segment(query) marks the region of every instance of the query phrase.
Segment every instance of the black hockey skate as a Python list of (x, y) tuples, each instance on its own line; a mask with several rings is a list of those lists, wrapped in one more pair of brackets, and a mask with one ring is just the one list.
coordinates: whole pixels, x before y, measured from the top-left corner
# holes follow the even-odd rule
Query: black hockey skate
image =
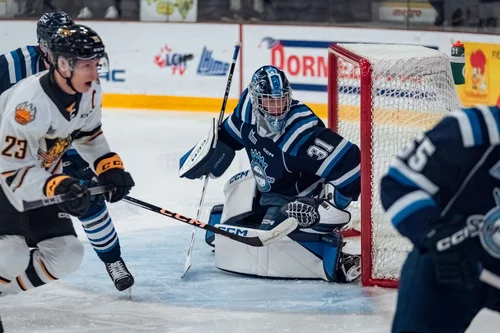
[(120, 257), (116, 262), (112, 263), (107, 263), (105, 264), (107, 271), (115, 286), (118, 291), (124, 291), (131, 288), (134, 284), (134, 279), (132, 275), (128, 270), (123, 260)]
[(355, 255), (343, 253), (342, 256), (342, 260), (340, 264), (340, 268), (338, 272), (338, 282), (344, 283), (348, 283), (353, 282), (359, 279), (361, 275), (361, 255)]

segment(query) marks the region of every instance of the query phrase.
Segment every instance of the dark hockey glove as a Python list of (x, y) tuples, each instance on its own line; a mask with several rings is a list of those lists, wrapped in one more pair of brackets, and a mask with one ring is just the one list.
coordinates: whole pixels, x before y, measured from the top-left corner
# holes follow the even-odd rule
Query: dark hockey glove
[(118, 155), (114, 153), (108, 153), (95, 161), (94, 165), (98, 178), (99, 184), (103, 186), (108, 185), (112, 185), (116, 188), (113, 192), (106, 196), (106, 200), (112, 203), (120, 200), (127, 195), (135, 184), (130, 174), (124, 170), (123, 163)]
[[(80, 179), (80, 184), (81, 184), (88, 188), (96, 187), (100, 186), (98, 180), (97, 182), (97, 178), (96, 178), (88, 180), (84, 180)], [(100, 195), (95, 195), (91, 196), (90, 201), (94, 204), (103, 205), (105, 202), (105, 198), (104, 194), (98, 194)]]
[(306, 197), (298, 198), (296, 200), (285, 205), (281, 208), (281, 212), (288, 217), (293, 217), (297, 219), (300, 228), (310, 228), (317, 224), (320, 220), (320, 215), (318, 211), (318, 208), (322, 200), (314, 198)]
[(481, 266), (476, 253), (472, 238), (470, 238), (470, 231), (464, 223), (460, 223), (437, 227), (429, 233), (424, 241), (424, 249), (428, 250), (434, 262), (437, 278), (439, 282), (460, 287), (473, 288), (479, 281), (479, 277)]
[(71, 193), (76, 199), (59, 203), (58, 205), (61, 210), (66, 213), (78, 217), (83, 216), (88, 209), (90, 202), (90, 194), (87, 187), (81, 183), (78, 179), (65, 175), (55, 175), (48, 179), (45, 185), (45, 193), (48, 198), (62, 194)]

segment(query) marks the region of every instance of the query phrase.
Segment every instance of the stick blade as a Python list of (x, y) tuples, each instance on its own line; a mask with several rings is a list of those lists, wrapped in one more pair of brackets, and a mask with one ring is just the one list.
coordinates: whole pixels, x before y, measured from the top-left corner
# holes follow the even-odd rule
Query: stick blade
[(286, 236), (291, 232), (295, 230), (298, 226), (298, 222), (296, 218), (288, 218), (277, 226), (264, 234), (258, 236), (264, 246), (272, 243)]

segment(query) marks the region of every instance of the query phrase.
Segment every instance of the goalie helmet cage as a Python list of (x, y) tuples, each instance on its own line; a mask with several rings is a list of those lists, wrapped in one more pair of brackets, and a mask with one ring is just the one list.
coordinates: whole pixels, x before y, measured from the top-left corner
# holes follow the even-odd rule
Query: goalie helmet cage
[(359, 145), (361, 150), (361, 195), (359, 201), (352, 203), (349, 208), (351, 212), (353, 229), (343, 232), (345, 236), (361, 234), (362, 274), (362, 284), (366, 286), (376, 286), (397, 288), (399, 279), (399, 272), (407, 254), (411, 249), (411, 243), (403, 237), (399, 235), (383, 211), (379, 196), (379, 185), (382, 177), (388, 169), (393, 156), (417, 135), (436, 124), (447, 112), (454, 111), (460, 106), (451, 72), (449, 57), (441, 52), (421, 46), (410, 45), (366, 44), (334, 44), (329, 48), (328, 63), (328, 126), (351, 141)]

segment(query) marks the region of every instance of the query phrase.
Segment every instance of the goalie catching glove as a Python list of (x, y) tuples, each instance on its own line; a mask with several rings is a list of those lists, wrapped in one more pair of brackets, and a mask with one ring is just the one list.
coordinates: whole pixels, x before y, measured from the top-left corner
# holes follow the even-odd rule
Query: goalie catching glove
[(180, 178), (197, 179), (206, 176), (210, 176), (213, 178), (218, 178), (225, 172), (232, 162), (236, 152), (223, 142), (218, 140), (218, 129), (216, 120), (214, 117), (208, 135), (184, 155), (180, 160)]
[(281, 211), (285, 216), (296, 218), (301, 229), (306, 232), (321, 233), (330, 233), (343, 227), (350, 221), (350, 213), (347, 211), (339, 209), (329, 202), (321, 199), (306, 197), (301, 197), (283, 206)]
[(98, 177), (98, 181), (101, 186), (112, 185), (116, 188), (106, 196), (106, 200), (113, 203), (122, 199), (130, 192), (130, 190), (135, 184), (129, 172), (125, 171), (122, 161), (116, 153), (111, 152), (96, 160), (94, 163), (95, 170)]

